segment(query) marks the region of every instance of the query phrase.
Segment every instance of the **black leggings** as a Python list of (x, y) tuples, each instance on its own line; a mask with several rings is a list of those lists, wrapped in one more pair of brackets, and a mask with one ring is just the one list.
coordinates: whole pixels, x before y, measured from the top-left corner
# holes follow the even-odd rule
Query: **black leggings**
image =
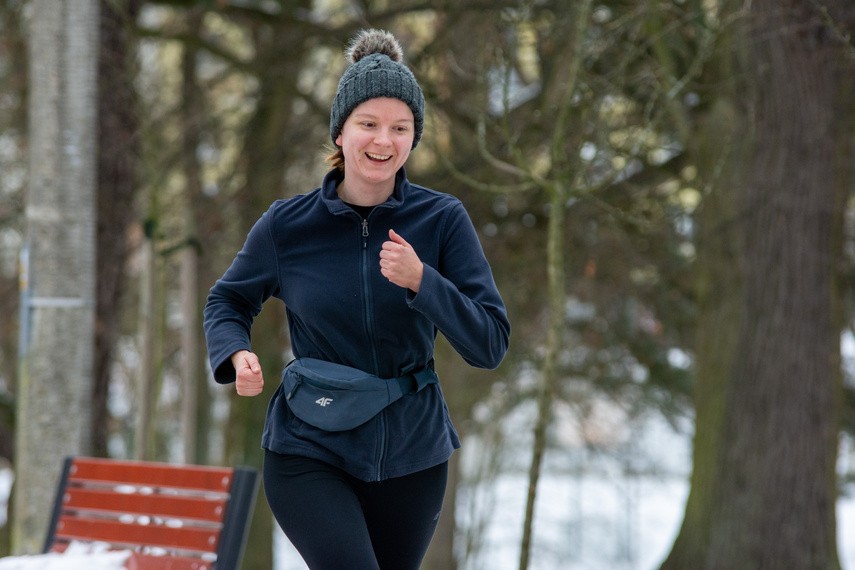
[(312, 570), (418, 570), (437, 525), (447, 482), (447, 463), (405, 476), (377, 482), (364, 482), (322, 461), (265, 451), (263, 474), (265, 494), (278, 524)]

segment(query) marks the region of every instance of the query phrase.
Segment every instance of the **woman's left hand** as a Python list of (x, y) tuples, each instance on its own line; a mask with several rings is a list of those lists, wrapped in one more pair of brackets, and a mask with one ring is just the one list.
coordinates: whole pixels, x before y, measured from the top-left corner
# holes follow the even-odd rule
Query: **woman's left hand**
[(407, 288), (417, 293), (421, 283), (423, 272), (423, 265), (412, 246), (393, 230), (390, 229), (389, 234), (390, 240), (383, 243), (380, 258), (381, 273), (391, 282), (401, 287)]

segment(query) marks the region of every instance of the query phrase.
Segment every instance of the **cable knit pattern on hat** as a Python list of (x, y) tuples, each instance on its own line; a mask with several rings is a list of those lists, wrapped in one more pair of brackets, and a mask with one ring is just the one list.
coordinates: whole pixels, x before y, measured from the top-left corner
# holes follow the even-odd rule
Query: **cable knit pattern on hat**
[(402, 63), (403, 51), (395, 38), (388, 32), (372, 29), (359, 32), (345, 52), (351, 64), (340, 79), (337, 92), (332, 106), (330, 120), (330, 131), (331, 139), (334, 144), (343, 127), (344, 123), (355, 108), (362, 103), (374, 98), (385, 97), (398, 99), (406, 103), (413, 112), (415, 132), (412, 148), (415, 149), (421, 138), (424, 124), (424, 99), (422, 91), (410, 69)]

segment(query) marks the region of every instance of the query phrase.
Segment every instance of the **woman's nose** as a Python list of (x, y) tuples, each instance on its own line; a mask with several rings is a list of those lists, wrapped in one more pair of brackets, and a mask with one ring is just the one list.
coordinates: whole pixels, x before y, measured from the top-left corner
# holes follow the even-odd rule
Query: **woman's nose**
[(386, 130), (379, 130), (375, 138), (375, 144), (381, 145), (385, 146), (391, 144), (391, 138)]

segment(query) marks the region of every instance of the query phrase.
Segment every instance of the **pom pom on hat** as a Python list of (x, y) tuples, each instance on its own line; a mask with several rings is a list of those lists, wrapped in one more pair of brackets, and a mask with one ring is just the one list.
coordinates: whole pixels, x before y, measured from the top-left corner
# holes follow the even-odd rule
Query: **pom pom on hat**
[(347, 58), (350, 64), (356, 63), (368, 55), (377, 53), (385, 55), (390, 58), (393, 62), (399, 63), (403, 63), (403, 49), (395, 37), (387, 31), (372, 29), (360, 31), (352, 40), (345, 52)]
[(403, 64), (403, 50), (394, 36), (389, 32), (373, 29), (360, 31), (349, 45), (345, 53), (351, 64), (340, 79), (337, 92), (331, 109), (330, 130), (331, 139), (334, 144), (345, 122), (355, 108), (362, 103), (371, 99), (382, 97), (396, 98), (407, 104), (413, 113), (415, 130), (412, 148), (416, 147), (421, 138), (424, 122), (424, 99), (423, 94), (414, 76), (407, 66)]

